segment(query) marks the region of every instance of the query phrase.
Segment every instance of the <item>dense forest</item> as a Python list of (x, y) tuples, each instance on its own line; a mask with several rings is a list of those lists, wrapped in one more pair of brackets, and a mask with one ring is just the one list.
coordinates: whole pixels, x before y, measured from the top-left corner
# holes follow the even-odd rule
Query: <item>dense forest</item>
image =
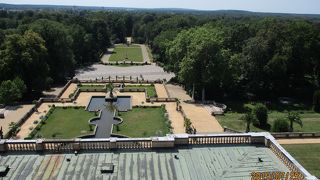
[(100, 61), (99, 57), (111, 44), (124, 42), (126, 36), (132, 36), (137, 43), (145, 43), (150, 45), (156, 61), (168, 71), (176, 73), (177, 77), (173, 81), (183, 84), (191, 94), (194, 88), (195, 98), (217, 99), (221, 98), (253, 96), (262, 99), (276, 98), (280, 96), (288, 96), (312, 101), (313, 92), (320, 87), (320, 23), (316, 19), (310, 20), (301, 18), (285, 17), (226, 16), (216, 15), (207, 16), (167, 13), (135, 12), (83, 11), (2, 11), (0, 13), (0, 102), (7, 103), (20, 99), (28, 94), (38, 94), (55, 84), (60, 83), (73, 76), (76, 68)]

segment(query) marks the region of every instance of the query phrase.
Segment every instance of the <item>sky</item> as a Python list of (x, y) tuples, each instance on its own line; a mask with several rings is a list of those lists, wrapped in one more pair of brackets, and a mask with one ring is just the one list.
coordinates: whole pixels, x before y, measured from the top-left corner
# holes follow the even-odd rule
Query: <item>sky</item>
[(258, 12), (290, 13), (307, 14), (320, 14), (320, 0), (1, 0), (0, 3), (19, 4), (38, 4), (61, 5), (93, 6), (118, 7), (146, 8), (183, 8), (205, 10), (244, 10)]

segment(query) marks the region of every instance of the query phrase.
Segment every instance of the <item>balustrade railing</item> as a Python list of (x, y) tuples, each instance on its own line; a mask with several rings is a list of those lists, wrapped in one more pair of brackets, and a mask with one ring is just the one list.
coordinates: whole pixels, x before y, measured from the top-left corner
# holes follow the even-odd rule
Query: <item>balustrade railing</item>
[(83, 139), (61, 140), (49, 140), (45, 139), (31, 140), (0, 140), (0, 153), (9, 152), (17, 152), (21, 151), (34, 152), (38, 151), (45, 152), (72, 152), (84, 150), (94, 150), (127, 149), (144, 150), (155, 148), (172, 148), (176, 146), (187, 145), (198, 145), (231, 144), (262, 144), (270, 148), (277, 157), (293, 172), (299, 172), (303, 179), (313, 179), (314, 176), (310, 175), (290, 154), (279, 145), (271, 134), (267, 133), (247, 133), (239, 134), (233, 133), (235, 134), (182, 134), (168, 135), (165, 137), (143, 138), (119, 138), (97, 139)]

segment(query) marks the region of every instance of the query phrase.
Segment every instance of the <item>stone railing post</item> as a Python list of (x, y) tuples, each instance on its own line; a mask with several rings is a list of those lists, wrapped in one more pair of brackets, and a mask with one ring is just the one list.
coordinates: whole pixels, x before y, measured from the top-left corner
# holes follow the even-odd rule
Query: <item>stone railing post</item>
[(7, 149), (6, 144), (6, 140), (0, 140), (0, 152), (6, 152)]
[(78, 151), (78, 153), (81, 149), (80, 142), (82, 140), (78, 138), (74, 140), (73, 145), (73, 151)]
[(171, 148), (175, 146), (175, 140), (173, 136), (168, 136), (164, 137), (158, 137), (152, 138), (152, 148)]
[(174, 137), (175, 143), (175, 145), (188, 145), (189, 143), (189, 138), (188, 134), (176, 134), (174, 135), (175, 139)]
[(251, 136), (251, 143), (254, 144), (265, 144), (265, 139), (266, 139), (264, 135), (261, 135), (261, 133), (256, 133), (258, 134), (252, 133)]
[(110, 149), (116, 149), (117, 147), (117, 142), (115, 138), (110, 138)]
[(36, 142), (36, 151), (44, 151), (45, 150), (43, 140), (41, 139), (37, 139)]

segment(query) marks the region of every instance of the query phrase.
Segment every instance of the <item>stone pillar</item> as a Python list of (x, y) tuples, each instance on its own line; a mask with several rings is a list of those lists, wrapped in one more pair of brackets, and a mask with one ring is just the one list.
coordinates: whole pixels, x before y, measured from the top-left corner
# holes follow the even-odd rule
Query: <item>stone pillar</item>
[(116, 149), (117, 147), (117, 143), (116, 145), (117, 142), (115, 138), (110, 138), (110, 149)]
[(0, 154), (2, 152), (6, 152), (7, 149), (6, 144), (6, 140), (0, 140)]
[(80, 143), (81, 139), (77, 138), (74, 140), (73, 147), (73, 151), (78, 151), (78, 153), (81, 149)]
[(171, 136), (167, 136), (165, 137), (158, 137), (152, 138), (152, 148), (173, 148), (175, 146), (175, 142), (173, 137)]
[(36, 151), (44, 151), (44, 144), (42, 139), (37, 139), (36, 142)]
[(188, 145), (189, 143), (189, 138), (188, 134), (176, 134), (174, 135), (175, 145)]

